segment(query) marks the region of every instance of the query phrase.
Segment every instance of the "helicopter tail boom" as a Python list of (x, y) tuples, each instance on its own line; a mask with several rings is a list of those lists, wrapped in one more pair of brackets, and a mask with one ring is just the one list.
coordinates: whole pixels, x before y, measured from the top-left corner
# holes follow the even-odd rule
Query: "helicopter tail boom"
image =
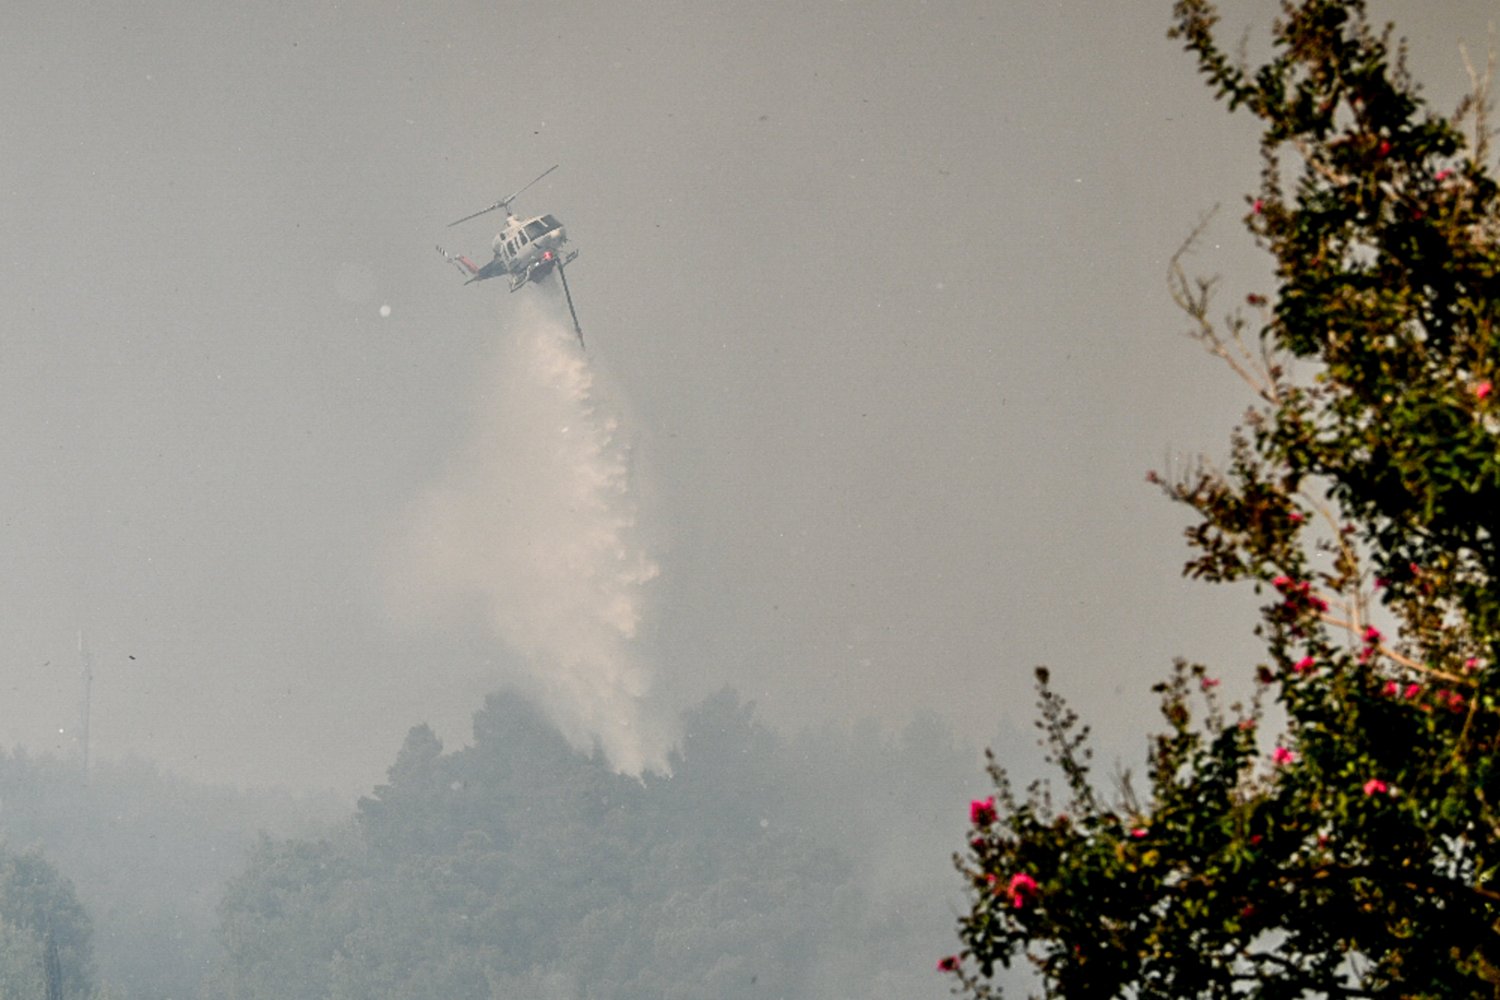
[(436, 246), (437, 250), (445, 260), (452, 264), (472, 280), (476, 280), (481, 269), (469, 258), (463, 255), (451, 255), (440, 246)]

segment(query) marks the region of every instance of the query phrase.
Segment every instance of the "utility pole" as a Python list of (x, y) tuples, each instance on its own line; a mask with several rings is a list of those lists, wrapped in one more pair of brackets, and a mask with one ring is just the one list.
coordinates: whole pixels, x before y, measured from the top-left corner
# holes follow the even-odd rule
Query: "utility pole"
[(84, 636), (83, 630), (79, 629), (78, 646), (81, 664), (83, 693), (80, 716), (79, 741), (83, 776), (86, 784), (89, 777), (90, 753), (90, 724), (91, 698), (93, 678), (92, 657)]

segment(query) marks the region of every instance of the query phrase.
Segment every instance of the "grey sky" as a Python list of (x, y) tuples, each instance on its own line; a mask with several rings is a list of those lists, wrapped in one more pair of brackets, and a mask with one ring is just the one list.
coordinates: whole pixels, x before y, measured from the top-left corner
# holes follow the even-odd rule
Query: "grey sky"
[[(1225, 304), (1257, 285), (1264, 267), (1236, 224), (1256, 172), (1251, 122), (1224, 114), (1165, 31), (1170, 4), (956, 3), (334, 3), (251, 5), (174, 0), (96, 5), (21, 0), (0, 36), (0, 422), (0, 744), (65, 748), (77, 715), (76, 630), (86, 628), (96, 652), (95, 750), (141, 754), (201, 777), (357, 788), (379, 779), (408, 725), (427, 719), (456, 744), (482, 695), (515, 673), (515, 656), (479, 627), (412, 628), (388, 607), (389, 556), (414, 504), (461, 454), (519, 299), (490, 284), (464, 288), (431, 247), (487, 254), (489, 223), (442, 228), (560, 163), (517, 207), (561, 216), (583, 254), (569, 273), (595, 365), (638, 442), (637, 490), (658, 566), (644, 646), (667, 710), (729, 681), (786, 726), (937, 708), (977, 741), (1030, 714), (1030, 667), (1046, 661), (1115, 751), (1130, 750), (1153, 705), (1145, 688), (1178, 654), (1233, 666), (1254, 654), (1246, 599), (1179, 582), (1182, 516), (1141, 479), (1169, 450), (1218, 452), (1247, 397), (1185, 338), (1163, 287), (1167, 258), (1205, 210), (1224, 207), (1192, 262), (1227, 277)], [(1481, 52), (1492, 3), (1379, 4), (1415, 42), (1414, 69), (1446, 111), (1463, 82), (1458, 40)], [(1234, 19), (1265, 28), (1274, 3), (1229, 3)]]

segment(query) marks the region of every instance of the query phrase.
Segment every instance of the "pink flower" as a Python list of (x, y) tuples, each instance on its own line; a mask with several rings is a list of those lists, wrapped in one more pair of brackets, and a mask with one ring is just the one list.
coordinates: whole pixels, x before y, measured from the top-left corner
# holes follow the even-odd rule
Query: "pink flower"
[(944, 957), (939, 960), (936, 967), (938, 972), (948, 973), (956, 971), (959, 966), (959, 958), (955, 955), (950, 955)]
[(1493, 391), (1493, 387), (1491, 382), (1487, 380), (1480, 383), (1475, 387), (1474, 392), (1477, 399), (1482, 400), (1486, 399)]
[(1438, 182), (1444, 181), (1449, 178), (1453, 172), (1449, 169), (1445, 168), (1438, 171), (1434, 176), (1434, 180)]
[(983, 827), (991, 825), (996, 821), (997, 815), (993, 796), (982, 800), (973, 800), (970, 805), (970, 820), (973, 825)]
[(1366, 644), (1373, 645), (1379, 643), (1382, 637), (1381, 632), (1373, 626), (1367, 626), (1363, 633), (1363, 637)]
[(1415, 698), (1419, 694), (1421, 689), (1419, 684), (1412, 682), (1405, 688), (1404, 697), (1409, 700)]
[(1383, 781), (1377, 778), (1370, 778), (1363, 786), (1363, 791), (1366, 796), (1372, 796), (1378, 794), (1384, 794), (1388, 792), (1388, 785)]
[(1204, 677), (1200, 683), (1202, 690), (1206, 692), (1220, 685), (1220, 680), (1214, 678)]
[(1278, 766), (1288, 765), (1295, 762), (1297, 755), (1294, 751), (1278, 745), (1274, 750), (1272, 756), (1273, 762)]
[(1027, 873), (1016, 873), (1011, 877), (1009, 885), (1011, 905), (1018, 909), (1024, 906), (1026, 902), (1036, 894), (1038, 887), (1036, 880)]
[(1316, 661), (1312, 656), (1308, 655), (1299, 660), (1293, 666), (1294, 673), (1301, 674), (1308, 673), (1315, 669)]
[(1132, 828), (1130, 832), (1130, 837), (1137, 839), (1145, 838), (1148, 834), (1148, 830), (1143, 827)]
[(1271, 582), (1285, 597), (1284, 606), (1291, 611), (1297, 611), (1303, 604), (1320, 612), (1327, 611), (1328, 605), (1325, 600), (1311, 592), (1311, 584), (1306, 581), (1296, 581), (1283, 573), (1273, 578)]
[(1396, 681), (1390, 680), (1383, 686), (1382, 693), (1387, 696), (1394, 697), (1399, 693), (1399, 687)]
[(1479, 662), (1477, 658), (1471, 657), (1466, 660), (1464, 664), (1464, 670), (1467, 672), (1473, 672), (1479, 668)]
[(1305, 520), (1305, 516), (1301, 512), (1293, 511), (1288, 514), (1288, 519), (1294, 523), (1300, 523)]
[(1264, 209), (1264, 203), (1262, 199), (1257, 198), (1252, 205), (1252, 211), (1256, 214), (1261, 214)]

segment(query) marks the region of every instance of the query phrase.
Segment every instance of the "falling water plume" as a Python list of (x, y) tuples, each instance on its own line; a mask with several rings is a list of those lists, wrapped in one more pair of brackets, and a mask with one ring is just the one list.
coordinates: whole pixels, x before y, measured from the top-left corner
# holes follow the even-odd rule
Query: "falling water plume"
[(651, 673), (639, 650), (639, 633), (648, 610), (649, 582), (659, 573), (641, 538), (629, 443), (616, 394), (607, 393), (572, 331), (534, 296), (509, 314), (515, 318), (487, 375), (470, 438), (439, 482), (417, 502), (408, 534), (400, 591), (428, 610), (476, 612), (525, 665), (523, 676), (510, 678), (536, 699), (577, 747), (597, 741), (618, 771), (665, 770), (669, 728), (651, 712)]

